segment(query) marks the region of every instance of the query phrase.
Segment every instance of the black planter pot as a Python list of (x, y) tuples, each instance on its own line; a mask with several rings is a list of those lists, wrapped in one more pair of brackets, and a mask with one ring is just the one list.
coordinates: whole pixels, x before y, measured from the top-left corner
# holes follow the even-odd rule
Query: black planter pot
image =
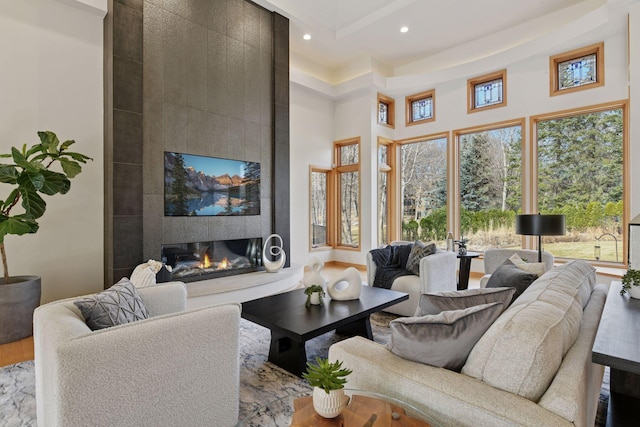
[(33, 327), (33, 311), (40, 305), (41, 289), (41, 278), (38, 276), (17, 276), (9, 278), (9, 284), (5, 284), (4, 278), (0, 278), (0, 344), (4, 344), (22, 339), (32, 335)]

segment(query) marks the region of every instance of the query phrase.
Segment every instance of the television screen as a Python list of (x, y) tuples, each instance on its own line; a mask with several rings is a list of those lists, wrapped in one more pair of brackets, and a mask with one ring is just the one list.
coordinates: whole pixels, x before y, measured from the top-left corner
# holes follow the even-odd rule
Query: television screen
[(260, 215), (260, 163), (170, 152), (164, 152), (164, 176), (165, 216)]

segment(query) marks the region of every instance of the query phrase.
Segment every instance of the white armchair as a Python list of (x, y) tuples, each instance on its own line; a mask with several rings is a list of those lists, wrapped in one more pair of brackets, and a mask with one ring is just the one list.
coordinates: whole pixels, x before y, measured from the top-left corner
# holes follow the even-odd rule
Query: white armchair
[[(384, 311), (404, 316), (414, 316), (422, 294), (443, 291), (453, 291), (457, 289), (456, 272), (457, 257), (455, 253), (439, 250), (436, 253), (425, 257), (421, 259), (419, 268), (420, 272), (419, 276), (411, 275), (403, 276), (396, 278), (393, 282), (391, 289), (396, 291), (408, 293), (409, 299), (388, 308)], [(376, 271), (376, 265), (373, 260), (371, 253), (369, 252), (366, 257), (367, 275), (367, 281), (370, 286), (374, 283)], [(391, 245), (409, 244), (414, 242), (400, 241), (393, 241)]]
[(186, 288), (182, 282), (171, 282), (137, 289), (151, 318), (95, 331), (90, 330), (78, 308), (73, 304), (74, 298), (53, 302), (39, 307), (34, 314), (34, 331), (37, 419), (39, 426), (111, 426), (208, 425), (231, 426), (237, 422), (239, 395), (239, 371), (238, 348), (240, 305), (234, 303), (186, 311)]
[[(486, 285), (492, 273), (503, 263), (513, 255), (516, 254), (521, 258), (530, 262), (537, 262), (538, 258), (538, 251), (534, 250), (491, 248), (484, 251), (484, 270), (485, 274), (480, 281), (480, 287), (484, 288)], [(554, 257), (551, 253), (543, 251), (542, 254), (542, 261), (545, 267), (545, 271), (548, 271), (554, 267)]]

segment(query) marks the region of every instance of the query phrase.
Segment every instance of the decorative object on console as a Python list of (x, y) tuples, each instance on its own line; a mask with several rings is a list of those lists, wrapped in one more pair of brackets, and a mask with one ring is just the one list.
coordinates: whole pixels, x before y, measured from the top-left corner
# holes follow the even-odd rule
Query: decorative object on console
[[(262, 262), (264, 267), (267, 272), (272, 273), (277, 273), (284, 265), (286, 261), (286, 255), (283, 248), (283, 241), (281, 236), (277, 234), (271, 234), (265, 241), (263, 248), (262, 255)], [(275, 245), (270, 245), (271, 239), (275, 239), (279, 240), (279, 246)], [(270, 256), (276, 257), (276, 259), (272, 261), (270, 260)], [(269, 248), (268, 253), (270, 255), (267, 255), (267, 247)]]
[(640, 299), (640, 270), (629, 269), (622, 277), (622, 286), (620, 292), (621, 296), (628, 292), (631, 297), (636, 299)]
[[(362, 287), (362, 279), (359, 271), (353, 267), (348, 267), (337, 277), (327, 284), (327, 291), (330, 297), (335, 300), (352, 300), (359, 299)], [(340, 288), (338, 287), (346, 283), (346, 287)]]
[(346, 377), (353, 371), (342, 367), (342, 362), (337, 360), (331, 364), (328, 359), (316, 357), (316, 365), (307, 361), (307, 372), (302, 374), (303, 378), (306, 379), (313, 388), (313, 404), (314, 408), (319, 415), (325, 418), (335, 418), (340, 414), (349, 401), (349, 397), (344, 394), (344, 384), (347, 382)]
[(304, 292), (307, 296), (305, 304), (307, 308), (311, 305), (319, 305), (324, 306), (324, 301), (325, 293), (323, 287), (319, 285), (311, 285), (306, 288)]
[[(46, 210), (46, 204), (40, 194), (51, 196), (57, 194), (66, 194), (70, 189), (71, 184), (70, 180), (82, 171), (81, 163), (87, 163), (91, 158), (83, 154), (67, 151), (75, 141), (69, 139), (61, 144), (55, 133), (48, 131), (38, 131), (40, 142), (27, 149), (26, 143), (21, 149), (12, 146), (11, 152), (0, 156), (12, 161), (0, 165), (0, 182), (13, 187), (4, 201), (0, 201), (0, 251), (4, 272), (4, 278), (0, 280), (0, 344), (16, 341), (32, 335), (33, 313), (40, 303), (41, 293), (41, 279), (37, 276), (9, 276), (5, 247), (5, 236), (9, 234), (20, 235), (36, 233), (39, 228), (38, 219), (42, 217)], [(18, 214), (12, 210), (19, 206), (23, 208)], [(59, 171), (51, 170), (56, 164)]]
[(559, 214), (521, 214), (515, 216), (515, 233), (523, 235), (532, 235), (538, 237), (538, 262), (542, 262), (542, 243), (541, 236), (565, 235), (565, 215)]
[(304, 276), (302, 281), (306, 288), (307, 287), (313, 284), (319, 284), (322, 286), (326, 286), (327, 281), (325, 277), (321, 274), (321, 270), (322, 270), (324, 266), (324, 262), (314, 256), (310, 258), (310, 259), (307, 265), (310, 271)]

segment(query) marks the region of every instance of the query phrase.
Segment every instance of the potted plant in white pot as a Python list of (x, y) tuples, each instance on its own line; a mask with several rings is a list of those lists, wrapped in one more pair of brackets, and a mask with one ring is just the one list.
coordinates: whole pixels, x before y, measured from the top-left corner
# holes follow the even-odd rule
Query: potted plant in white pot
[(640, 299), (640, 270), (629, 269), (622, 277), (622, 287), (620, 293), (623, 296), (627, 291), (632, 298)]
[(310, 305), (324, 305), (325, 292), (323, 287), (319, 285), (311, 285), (305, 289), (304, 293), (308, 296), (305, 303), (305, 307), (310, 307)]
[(309, 383), (313, 388), (313, 405), (316, 412), (321, 416), (325, 418), (334, 418), (340, 414), (349, 401), (349, 397), (344, 394), (344, 385), (347, 381), (345, 377), (351, 374), (351, 370), (342, 367), (342, 361), (336, 361), (332, 363), (327, 359), (316, 357), (316, 365), (307, 362), (307, 372), (302, 375)]
[(0, 155), (0, 159), (12, 159), (8, 162), (0, 160), (0, 183), (6, 184), (12, 188), (0, 202), (0, 252), (4, 275), (0, 280), (0, 344), (14, 341), (30, 336), (32, 332), (32, 322), (33, 312), (40, 302), (41, 287), (40, 276), (9, 276), (5, 246), (5, 236), (10, 234), (17, 235), (36, 233), (39, 227), (37, 220), (46, 212), (46, 203), (40, 194), (51, 195), (68, 193), (70, 186), (70, 180), (82, 171), (81, 164), (93, 159), (83, 154), (68, 151), (69, 147), (76, 142), (71, 139), (61, 143), (55, 133), (48, 131), (38, 132), (40, 143), (27, 148), (26, 144), (20, 149), (12, 147), (10, 153)]

